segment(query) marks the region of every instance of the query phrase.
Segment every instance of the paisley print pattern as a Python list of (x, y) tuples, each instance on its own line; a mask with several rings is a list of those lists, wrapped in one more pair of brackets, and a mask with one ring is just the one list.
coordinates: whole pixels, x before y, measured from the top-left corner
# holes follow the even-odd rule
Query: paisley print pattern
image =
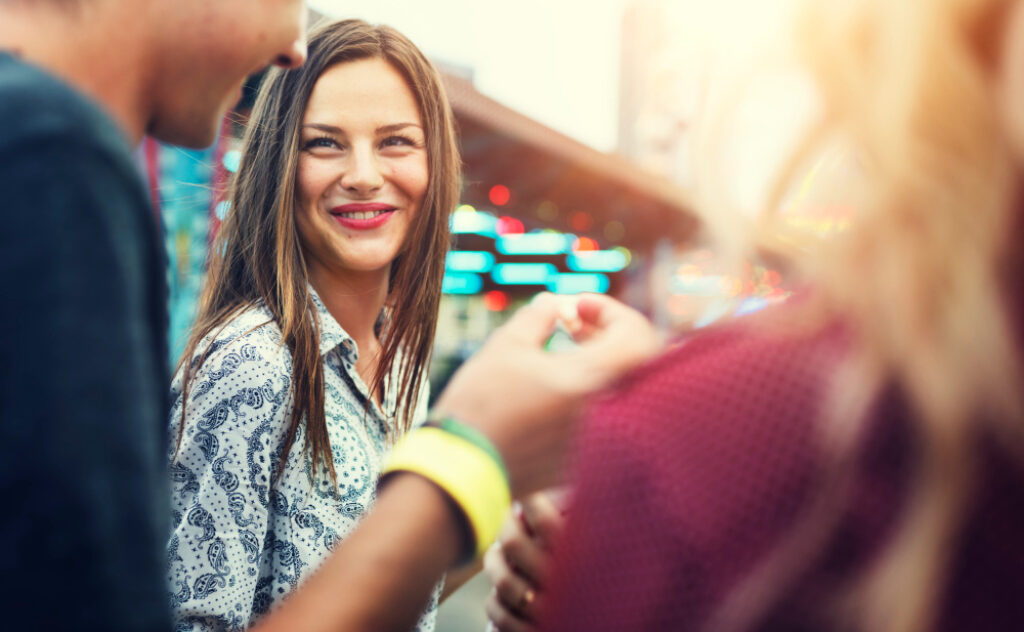
[[(325, 365), (325, 407), (338, 485), (333, 485), (322, 463), (317, 468), (303, 449), (305, 429), (300, 427), (290, 454), (281, 454), (292, 406), (291, 357), (268, 310), (260, 305), (244, 311), (219, 333), (189, 395), (180, 445), (175, 453), (182, 412), (180, 371), (172, 386), (170, 478), (172, 485), (173, 529), (168, 542), (168, 592), (178, 630), (239, 630), (266, 612), (321, 564), (339, 540), (349, 534), (373, 500), (381, 462), (387, 448), (386, 429), (392, 425), (395, 406), (393, 389), (386, 383), (384, 406), (366, 405), (369, 390), (354, 368), (359, 354), (354, 342), (313, 295), (321, 327), (320, 353)], [(416, 629), (433, 630), (438, 589)], [(425, 421), (427, 394), (424, 387), (416, 417), (416, 425)], [(275, 476), (282, 459), (286, 464), (281, 478)]]

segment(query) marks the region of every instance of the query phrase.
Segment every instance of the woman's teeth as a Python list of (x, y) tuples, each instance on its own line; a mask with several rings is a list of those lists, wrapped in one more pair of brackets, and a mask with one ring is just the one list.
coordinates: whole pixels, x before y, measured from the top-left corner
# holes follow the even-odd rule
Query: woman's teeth
[(377, 211), (372, 211), (352, 212), (339, 214), (345, 217), (352, 219), (363, 220), (371, 219), (388, 212), (387, 210), (381, 210)]

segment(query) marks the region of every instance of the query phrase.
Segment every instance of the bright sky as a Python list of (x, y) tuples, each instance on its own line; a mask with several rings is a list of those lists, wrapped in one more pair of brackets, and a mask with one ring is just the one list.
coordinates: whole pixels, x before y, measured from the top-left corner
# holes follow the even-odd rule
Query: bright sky
[(618, 87), (621, 17), (626, 0), (518, 0), (511, 2), (481, 0), (309, 0), (309, 5), (325, 14), (340, 17), (359, 17), (371, 22), (386, 23), (403, 32), (429, 56), (435, 59), (473, 68), (476, 89), (522, 113), (598, 149), (609, 152), (615, 148), (618, 122)]

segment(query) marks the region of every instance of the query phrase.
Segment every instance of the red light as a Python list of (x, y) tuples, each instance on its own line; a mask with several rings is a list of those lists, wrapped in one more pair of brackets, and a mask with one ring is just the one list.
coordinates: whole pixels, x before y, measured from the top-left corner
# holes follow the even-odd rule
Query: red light
[(573, 230), (580, 232), (584, 232), (590, 229), (593, 225), (593, 220), (589, 215), (581, 211), (576, 211), (569, 216), (569, 223)]
[(484, 303), (486, 308), (491, 311), (498, 312), (505, 310), (508, 305), (508, 297), (506, 293), (496, 290), (485, 293), (484, 298)]
[(589, 251), (596, 251), (600, 249), (598, 243), (593, 239), (586, 237), (579, 237), (574, 241), (572, 249), (574, 252)]
[(489, 192), (489, 198), (491, 202), (497, 206), (503, 206), (509, 203), (511, 196), (510, 190), (505, 185), (494, 185)]
[(524, 224), (519, 220), (515, 218), (507, 216), (502, 216), (497, 220), (496, 231), (499, 235), (522, 234), (525, 232)]
[(781, 282), (781, 275), (777, 271), (773, 270), (766, 270), (763, 275), (763, 280), (766, 285), (771, 286), (778, 286)]

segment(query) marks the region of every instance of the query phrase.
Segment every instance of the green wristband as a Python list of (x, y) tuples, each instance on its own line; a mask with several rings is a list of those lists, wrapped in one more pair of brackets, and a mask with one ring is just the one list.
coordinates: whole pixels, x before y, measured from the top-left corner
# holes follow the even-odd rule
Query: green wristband
[(466, 440), (485, 452), (494, 460), (504, 476), (506, 483), (510, 485), (510, 478), (503, 459), (495, 446), (484, 434), (475, 428), (462, 423), (453, 417), (445, 416), (437, 418), (432, 418), (424, 425), (438, 428)]

